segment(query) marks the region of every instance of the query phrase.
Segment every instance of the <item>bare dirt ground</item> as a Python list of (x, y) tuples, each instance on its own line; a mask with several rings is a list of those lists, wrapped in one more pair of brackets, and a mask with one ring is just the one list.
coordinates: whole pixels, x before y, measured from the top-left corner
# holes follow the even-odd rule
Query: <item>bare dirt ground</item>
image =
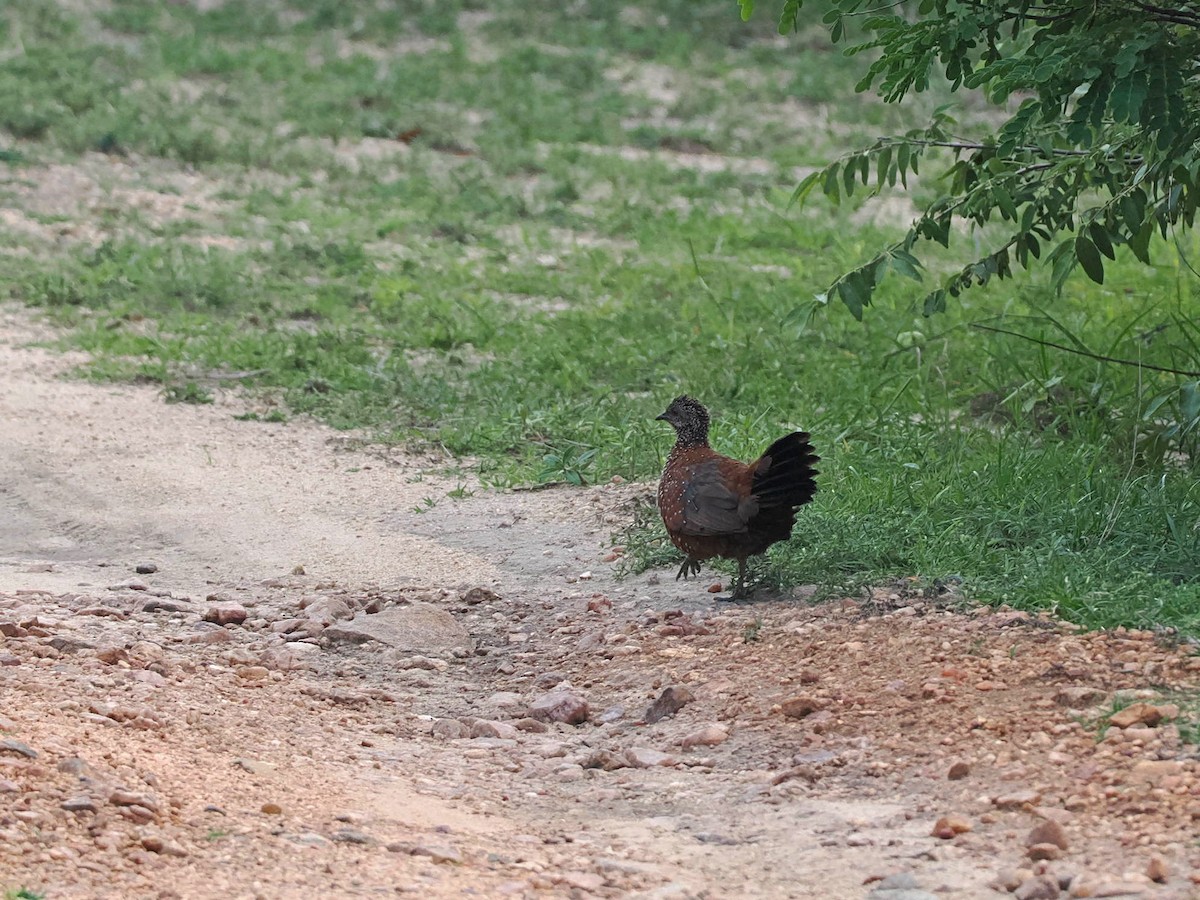
[[(1200, 656), (1151, 634), (1089, 634), (1003, 610), (957, 613), (905, 583), (862, 597), (813, 607), (790, 597), (732, 606), (664, 571), (618, 580), (610, 537), (652, 485), (475, 493), (458, 501), (445, 496), (459, 484), (432, 473), (446, 461), (373, 448), (315, 425), (234, 421), (246, 402), (232, 395), (211, 406), (165, 405), (151, 388), (98, 386), (60, 377), (76, 360), (30, 346), (46, 334), (18, 310), (0, 311), (0, 889), (28, 888), (49, 897), (300, 898), (410, 895), (428, 897), (855, 898), (1127, 896), (1200, 897), (1200, 759), (1172, 721), (1172, 702), (1200, 684)], [(1143, 701), (1114, 726), (1097, 723), (1116, 697)], [(668, 714), (655, 722), (647, 710), (668, 688)]]

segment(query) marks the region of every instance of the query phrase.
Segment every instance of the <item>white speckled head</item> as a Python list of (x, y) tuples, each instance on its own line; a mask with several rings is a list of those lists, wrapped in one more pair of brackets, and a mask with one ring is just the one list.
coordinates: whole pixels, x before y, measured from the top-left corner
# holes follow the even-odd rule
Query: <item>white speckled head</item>
[(686, 395), (681, 395), (673, 400), (665, 412), (655, 418), (669, 423), (675, 429), (677, 436), (677, 444), (683, 446), (707, 446), (709, 423), (709, 415), (707, 409), (696, 400)]

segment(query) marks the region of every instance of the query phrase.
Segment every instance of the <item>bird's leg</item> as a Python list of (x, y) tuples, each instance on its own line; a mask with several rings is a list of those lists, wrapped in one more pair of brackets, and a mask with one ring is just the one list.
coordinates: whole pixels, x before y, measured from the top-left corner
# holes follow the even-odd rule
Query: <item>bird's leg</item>
[(684, 579), (685, 581), (689, 576), (698, 575), (700, 571), (700, 561), (695, 559), (690, 556), (686, 556), (676, 576), (676, 580)]
[(746, 591), (747, 563), (745, 557), (738, 559), (738, 576), (731, 595), (731, 599), (744, 599), (747, 595)]

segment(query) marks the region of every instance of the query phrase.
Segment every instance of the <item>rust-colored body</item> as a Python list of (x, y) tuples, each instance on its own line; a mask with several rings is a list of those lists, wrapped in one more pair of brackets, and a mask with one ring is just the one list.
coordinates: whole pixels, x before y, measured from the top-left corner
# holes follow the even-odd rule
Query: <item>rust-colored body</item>
[(702, 561), (716, 557), (738, 560), (739, 574), (734, 596), (744, 593), (747, 558), (764, 552), (770, 545), (790, 538), (797, 508), (812, 499), (816, 491), (814, 464), (819, 461), (804, 432), (795, 432), (775, 441), (759, 459), (748, 464), (720, 455), (708, 445), (708, 414), (704, 407), (688, 396), (678, 397), (660, 418), (676, 429), (677, 439), (664, 468), (658, 491), (658, 506), (671, 541), (687, 556), (676, 578), (697, 574)]

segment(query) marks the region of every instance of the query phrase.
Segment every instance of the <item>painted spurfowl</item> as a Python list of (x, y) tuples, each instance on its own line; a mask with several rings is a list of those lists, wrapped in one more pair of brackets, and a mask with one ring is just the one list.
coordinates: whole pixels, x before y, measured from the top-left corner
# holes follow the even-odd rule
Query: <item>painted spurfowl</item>
[(675, 579), (699, 573), (701, 562), (717, 556), (738, 561), (739, 571), (732, 597), (744, 597), (747, 557), (762, 553), (771, 545), (790, 538), (797, 507), (809, 502), (816, 492), (817, 457), (805, 432), (794, 432), (776, 441), (754, 463), (746, 464), (716, 453), (708, 444), (709, 414), (703, 405), (685, 394), (676, 398), (658, 419), (668, 422), (675, 429), (677, 440), (667, 460), (658, 489), (658, 506), (672, 543), (686, 555)]

